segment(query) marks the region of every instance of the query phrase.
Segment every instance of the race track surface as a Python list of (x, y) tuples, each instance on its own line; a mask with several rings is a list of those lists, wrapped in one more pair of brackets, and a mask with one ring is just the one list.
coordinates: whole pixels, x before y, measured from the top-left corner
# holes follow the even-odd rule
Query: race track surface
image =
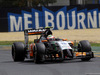
[(35, 64), (33, 60), (26, 60), (23, 62), (13, 62), (11, 55), (11, 50), (9, 50), (3, 49), (5, 50), (0, 50), (0, 75), (100, 75), (100, 58), (98, 57), (94, 58), (90, 61), (86, 62), (82, 62), (80, 59), (70, 60), (66, 60), (63, 62), (46, 62), (43, 64)]

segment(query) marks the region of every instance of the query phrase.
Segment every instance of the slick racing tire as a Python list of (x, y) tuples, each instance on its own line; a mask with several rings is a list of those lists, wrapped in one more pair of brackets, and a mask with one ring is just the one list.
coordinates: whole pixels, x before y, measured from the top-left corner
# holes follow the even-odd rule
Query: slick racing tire
[(83, 52), (92, 53), (92, 55), (91, 53), (88, 58), (87, 55), (85, 58), (81, 58), (82, 61), (88, 61), (93, 57), (93, 52), (91, 51), (91, 47), (90, 43), (86, 40), (83, 40), (79, 42), (78, 47), (78, 52)]
[(91, 47), (90, 43), (86, 40), (82, 40), (84, 41), (80, 41), (78, 45), (78, 52), (90, 52), (91, 51)]
[(24, 48), (25, 50), (24, 45), (22, 42), (15, 42), (14, 44), (13, 42), (12, 49), (12, 57), (15, 62), (18, 61), (24, 61), (25, 57), (25, 52)]
[(39, 63), (43, 63), (45, 60), (45, 55), (44, 57), (45, 53), (45, 45), (42, 43), (37, 43), (36, 42), (35, 46), (34, 50), (35, 48), (34, 53), (34, 63), (38, 64)]

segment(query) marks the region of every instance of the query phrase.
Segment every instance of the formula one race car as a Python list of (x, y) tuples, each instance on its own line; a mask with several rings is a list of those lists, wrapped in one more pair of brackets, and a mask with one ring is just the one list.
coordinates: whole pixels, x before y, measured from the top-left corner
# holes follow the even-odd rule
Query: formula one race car
[[(77, 46), (74, 45), (74, 42), (70, 41), (67, 41), (67, 39), (63, 39), (55, 38), (52, 34), (51, 30), (49, 29), (52, 27), (45, 27), (47, 28), (33, 29), (29, 29), (24, 31), (25, 39), (25, 44), (24, 44), (21, 42), (17, 42), (13, 43), (12, 48), (12, 56), (14, 61), (24, 61), (25, 58), (32, 59), (33, 59), (35, 63), (38, 63), (43, 62), (47, 60), (59, 60), (64, 61), (62, 60), (69, 58), (67, 59), (72, 59), (77, 58), (82, 60), (83, 61), (89, 61), (92, 57), (93, 59), (94, 55), (92, 51), (91, 52), (91, 47), (89, 42), (87, 40), (83, 40), (79, 42)], [(40, 38), (34, 39), (34, 42), (29, 45), (28, 42), (28, 36), (30, 35), (40, 35)]]

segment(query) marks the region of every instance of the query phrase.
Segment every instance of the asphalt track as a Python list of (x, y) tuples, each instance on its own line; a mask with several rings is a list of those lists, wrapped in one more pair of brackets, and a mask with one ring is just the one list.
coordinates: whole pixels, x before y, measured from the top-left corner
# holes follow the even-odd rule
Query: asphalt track
[(13, 62), (11, 55), (11, 51), (9, 46), (9, 48), (1, 47), (0, 48), (0, 75), (100, 75), (100, 59), (99, 55), (87, 62), (83, 62), (79, 59), (71, 60), (66, 60), (63, 62), (46, 62), (43, 64), (35, 64), (33, 60), (26, 60), (23, 62)]

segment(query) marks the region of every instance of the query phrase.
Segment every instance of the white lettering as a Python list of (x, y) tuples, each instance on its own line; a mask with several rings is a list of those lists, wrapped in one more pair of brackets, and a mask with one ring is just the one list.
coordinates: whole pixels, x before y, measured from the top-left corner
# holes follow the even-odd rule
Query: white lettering
[[(45, 11), (45, 23), (47, 28), (49, 25), (50, 22), (51, 24), (51, 25), (54, 29), (54, 18), (53, 14), (47, 11)], [(50, 15), (51, 19), (48, 18)]]
[(30, 18), (32, 18), (32, 15), (24, 13), (24, 29), (32, 29), (30, 28), (29, 28), (29, 24), (33, 25), (32, 24), (32, 21), (27, 20)]
[[(80, 25), (82, 25), (83, 29), (86, 29), (84, 21), (85, 21), (85, 15), (82, 11), (80, 14), (79, 12), (77, 16), (78, 18), (78, 29), (80, 29)], [(80, 18), (81, 15), (81, 20)]]
[(68, 23), (70, 23), (69, 17), (70, 19), (71, 15), (70, 17), (68, 12), (67, 14), (67, 21), (68, 29), (75, 29), (76, 24), (76, 20), (75, 17), (76, 19), (75, 15), (75, 11), (73, 11), (72, 14), (72, 26)]
[(40, 28), (39, 27), (39, 15), (36, 11), (35, 14), (35, 21), (36, 29)]
[(22, 31), (22, 17), (18, 17), (18, 22), (16, 21), (16, 17), (14, 16), (10, 16), (10, 30), (13, 31), (14, 31), (14, 27), (15, 29), (15, 31), (19, 31), (20, 28)]
[[(56, 16), (56, 23), (57, 23), (57, 26), (59, 30), (63, 30), (65, 28), (65, 16), (63, 11), (61, 11), (57, 14), (57, 16)], [(62, 25), (60, 26), (60, 22), (62, 22)], [(60, 16), (61, 16), (61, 21), (60, 21)], [(61, 26), (63, 26), (61, 27)]]
[(92, 15), (89, 11), (88, 14), (88, 28), (90, 28), (90, 22), (91, 24), (93, 27), (93, 28), (97, 28), (97, 12), (95, 11), (93, 11), (93, 17), (92, 19)]

